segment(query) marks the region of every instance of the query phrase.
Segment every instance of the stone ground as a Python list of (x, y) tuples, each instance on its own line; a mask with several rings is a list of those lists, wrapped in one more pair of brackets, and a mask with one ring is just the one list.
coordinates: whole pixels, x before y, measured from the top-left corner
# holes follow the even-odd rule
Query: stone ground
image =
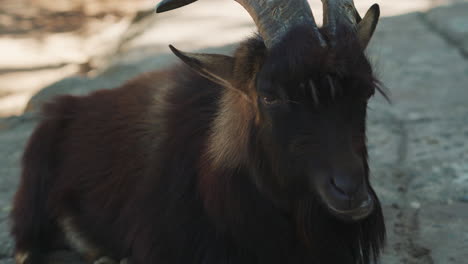
[[(468, 262), (468, 4), (462, 3), (421, 12), (411, 13), (382, 19), (368, 53), (392, 99), (391, 105), (378, 95), (372, 102), (369, 114), (369, 144), (374, 186), (384, 205), (388, 236), (387, 248), (382, 259), (382, 264), (452, 264), (464, 264)], [(0, 119), (0, 236), (0, 264), (12, 263), (11, 254), (11, 240), (8, 235), (8, 214), (11, 208), (10, 201), (15, 189), (19, 172), (18, 161), (25, 143), (37, 121), (35, 112), (40, 104), (54, 95), (64, 93), (81, 94), (101, 88), (110, 88), (141, 72), (170, 65), (175, 61), (173, 56), (163, 52), (166, 36), (158, 40), (155, 47), (151, 48), (151, 32), (161, 22), (150, 15), (138, 21), (126, 32), (127, 41), (119, 48), (123, 51), (109, 59), (108, 66), (101, 69), (92, 77), (77, 76), (66, 79), (44, 89), (31, 99), (28, 105), (26, 114)], [(171, 35), (169, 43), (182, 43), (177, 46), (186, 49), (191, 45), (190, 39)], [(229, 52), (234, 46), (227, 46), (220, 40), (210, 51)], [(237, 29), (234, 34), (239, 34), (243, 30), (251, 30), (251, 24), (240, 25), (230, 24), (228, 28)], [(173, 26), (175, 16), (163, 15), (162, 19)], [(207, 46), (203, 41), (195, 41), (200, 48)]]

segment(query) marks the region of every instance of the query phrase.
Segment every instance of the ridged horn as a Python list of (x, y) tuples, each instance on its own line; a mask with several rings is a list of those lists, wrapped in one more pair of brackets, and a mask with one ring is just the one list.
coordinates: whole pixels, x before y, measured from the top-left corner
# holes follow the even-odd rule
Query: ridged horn
[(336, 34), (337, 24), (343, 25), (347, 26), (353, 30), (356, 30), (358, 23), (362, 20), (356, 9), (353, 0), (322, 0), (323, 8), (323, 26), (328, 28), (332, 34)]
[[(310, 7), (307, 0), (234, 0), (245, 8), (253, 19), (259, 30), (260, 34), (264, 40), (266, 46), (269, 50), (282, 39), (289, 30), (295, 26), (302, 25), (309, 25), (315, 32), (322, 46), (327, 45), (319, 31)], [(162, 12), (174, 9), (196, 1), (197, 0), (165, 0), (157, 6), (157, 12)]]
[(267, 48), (269, 49), (279, 42), (292, 27), (300, 25), (307, 25), (311, 26), (322, 44), (325, 45), (323, 38), (319, 31), (310, 7), (307, 0), (235, 0), (243, 6), (247, 10), (257, 26)]

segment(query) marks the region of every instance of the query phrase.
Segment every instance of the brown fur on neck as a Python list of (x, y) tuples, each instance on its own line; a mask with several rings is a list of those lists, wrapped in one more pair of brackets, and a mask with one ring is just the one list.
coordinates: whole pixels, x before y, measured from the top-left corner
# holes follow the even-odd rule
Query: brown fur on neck
[(212, 129), (208, 142), (208, 153), (215, 166), (221, 165), (233, 168), (242, 164), (248, 157), (249, 136), (252, 126), (258, 125), (259, 119), (259, 115), (257, 101), (257, 92), (255, 87), (256, 75), (262, 66), (266, 51), (262, 43), (254, 40), (247, 40), (237, 49), (234, 56), (235, 60), (234, 71), (235, 81), (232, 85), (234, 89), (224, 89), (219, 104), (219, 112), (213, 122)]

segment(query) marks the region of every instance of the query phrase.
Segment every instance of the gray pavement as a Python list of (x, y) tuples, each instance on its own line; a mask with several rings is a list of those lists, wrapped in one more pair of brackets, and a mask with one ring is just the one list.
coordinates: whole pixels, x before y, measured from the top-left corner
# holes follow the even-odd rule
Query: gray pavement
[[(423, 13), (415, 13), (382, 19), (381, 23), (368, 52), (392, 98), (391, 105), (380, 97), (374, 98), (369, 111), (369, 147), (374, 185), (383, 203), (387, 226), (388, 238), (387, 248), (382, 259), (382, 264), (441, 264), (450, 263), (463, 264), (468, 263), (468, 52), (468, 3), (433, 9)], [(82, 78), (68, 79), (44, 90), (30, 102), (31, 114), (0, 120), (0, 219), (0, 264), (11, 263), (11, 241), (7, 236), (8, 223), (7, 216), (10, 209), (10, 201), (16, 186), (18, 174), (18, 160), (25, 142), (36, 122), (34, 111), (40, 103), (56, 94), (63, 93), (81, 94), (100, 88), (110, 88), (124, 80), (141, 72), (171, 64), (174, 60), (173, 56), (158, 53), (157, 57), (134, 60), (115, 60), (119, 63), (108, 68), (95, 78), (91, 79)], [(218, 49), (224, 51), (233, 50), (231, 46)]]
[(389, 241), (383, 263), (468, 263), (468, 148), (468, 58), (465, 54), (468, 34), (468, 5), (465, 4), (431, 10), (427, 13), (415, 13), (383, 20), (369, 53), (376, 63), (383, 81), (391, 93), (393, 104), (389, 105), (382, 100), (375, 100), (372, 105), (373, 110), (370, 114), (370, 133), (369, 137), (374, 178), (374, 183), (386, 207), (387, 227), (389, 234)]

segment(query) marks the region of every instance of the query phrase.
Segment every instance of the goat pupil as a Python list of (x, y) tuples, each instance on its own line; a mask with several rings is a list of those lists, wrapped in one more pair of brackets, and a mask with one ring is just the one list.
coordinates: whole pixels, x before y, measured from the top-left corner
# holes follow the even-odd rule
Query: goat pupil
[(279, 101), (278, 99), (272, 96), (266, 96), (264, 97), (263, 98), (263, 102), (268, 105), (270, 105), (278, 103)]

